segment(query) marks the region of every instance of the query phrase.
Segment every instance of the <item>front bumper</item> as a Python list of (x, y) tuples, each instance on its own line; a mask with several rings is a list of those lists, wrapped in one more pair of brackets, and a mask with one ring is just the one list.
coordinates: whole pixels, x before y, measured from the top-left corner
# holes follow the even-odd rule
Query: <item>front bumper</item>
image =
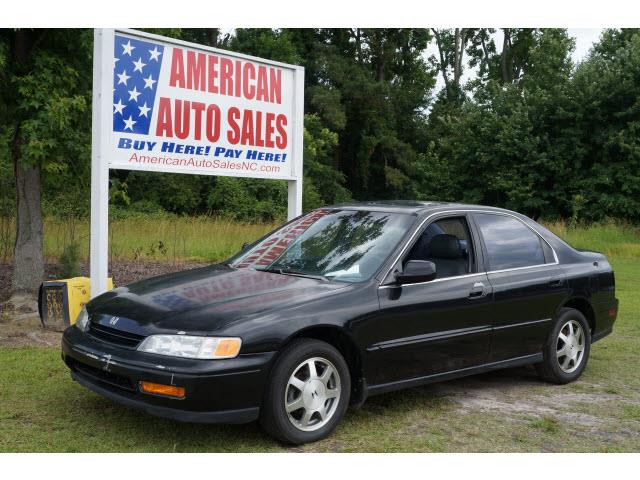
[[(162, 356), (140, 352), (96, 340), (82, 333), (75, 327), (69, 327), (64, 333), (62, 340), (62, 359), (70, 369), (72, 378), (85, 387), (103, 396), (127, 406), (143, 410), (153, 415), (189, 422), (206, 423), (247, 423), (257, 419), (264, 389), (275, 352), (243, 355), (233, 359), (217, 360), (197, 360)], [(185, 387), (185, 398), (179, 399), (143, 393), (139, 390), (139, 382), (144, 381)]]

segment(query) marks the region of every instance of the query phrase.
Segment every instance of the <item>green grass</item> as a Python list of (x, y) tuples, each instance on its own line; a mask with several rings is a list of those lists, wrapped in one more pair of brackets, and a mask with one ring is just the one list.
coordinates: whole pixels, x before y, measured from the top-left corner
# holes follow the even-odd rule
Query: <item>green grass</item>
[(545, 416), (541, 418), (536, 418), (532, 420), (531, 425), (535, 428), (539, 429), (546, 433), (551, 434), (555, 434), (559, 432), (561, 427), (560, 424), (556, 418), (548, 416)]
[[(251, 224), (207, 217), (178, 217), (174, 218), (130, 218), (111, 221), (109, 227), (109, 256), (111, 260), (125, 259), (130, 260), (184, 260), (217, 261), (228, 257), (237, 252), (244, 242), (252, 242), (274, 228), (276, 224)], [(69, 237), (69, 226), (58, 219), (46, 218), (44, 225), (44, 245), (45, 257), (58, 259)], [(89, 221), (83, 220), (76, 225), (75, 235), (80, 244), (80, 254), (82, 258), (88, 258), (89, 246)]]
[[(277, 223), (256, 224), (239, 222), (203, 216), (199, 217), (143, 217), (112, 220), (109, 227), (109, 255), (111, 260), (152, 260), (156, 261), (175, 260), (217, 261), (228, 257), (237, 251), (244, 242), (252, 242), (277, 226)], [(611, 256), (640, 258), (640, 228), (626, 223), (613, 221), (571, 228), (564, 222), (541, 222), (576, 248), (597, 250)], [(45, 258), (58, 259), (69, 240), (71, 228), (80, 246), (80, 257), (87, 259), (89, 250), (89, 219), (79, 219), (72, 225), (56, 217), (47, 217), (44, 222), (44, 246)], [(6, 227), (6, 235), (0, 236), (0, 255), (10, 255), (13, 238), (13, 221), (5, 218), (0, 220)]]
[(631, 257), (640, 258), (640, 227), (623, 222), (616, 222), (612, 221), (587, 225), (582, 225), (572, 228), (568, 226), (566, 222), (542, 222), (546, 227), (569, 243), (575, 248), (599, 251), (611, 257)]
[[(320, 442), (289, 450), (296, 451), (386, 452), (517, 451), (580, 451), (593, 452), (640, 451), (640, 272), (639, 240), (628, 226), (616, 226), (610, 233), (611, 242), (606, 242), (606, 230), (591, 227), (569, 239), (575, 246), (608, 252), (615, 268), (620, 311), (613, 334), (593, 346), (588, 366), (580, 380), (565, 386), (548, 385), (539, 381), (531, 369), (511, 369), (369, 398), (361, 410), (350, 410), (334, 435)], [(204, 451), (210, 452), (275, 451), (288, 450), (266, 436), (256, 424), (241, 426), (217, 426), (184, 424), (152, 417), (121, 406), (92, 393), (72, 382), (56, 348), (0, 348), (0, 452), (143, 452)]]

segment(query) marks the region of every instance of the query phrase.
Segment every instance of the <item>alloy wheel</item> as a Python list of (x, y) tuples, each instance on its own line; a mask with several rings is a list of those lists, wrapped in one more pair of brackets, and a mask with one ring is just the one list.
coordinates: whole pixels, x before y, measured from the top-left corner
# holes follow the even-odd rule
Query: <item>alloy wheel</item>
[(565, 373), (572, 373), (580, 366), (583, 360), (585, 347), (585, 332), (580, 322), (573, 320), (569, 320), (564, 324), (559, 333), (557, 341), (557, 360), (561, 370)]
[(285, 408), (290, 422), (298, 429), (304, 431), (315, 431), (327, 424), (336, 412), (339, 403), (341, 392), (341, 383), (338, 371), (329, 360), (319, 357), (315, 357), (306, 360), (297, 366), (288, 381), (284, 395)]

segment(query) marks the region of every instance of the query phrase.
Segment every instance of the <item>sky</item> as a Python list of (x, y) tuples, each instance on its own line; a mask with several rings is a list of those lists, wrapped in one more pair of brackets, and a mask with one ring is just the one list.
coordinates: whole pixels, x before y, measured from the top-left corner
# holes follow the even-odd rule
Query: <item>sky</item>
[[(599, 28), (567, 28), (568, 34), (576, 40), (575, 45), (575, 49), (572, 55), (572, 60), (576, 63), (582, 60), (588, 53), (593, 43), (598, 41), (601, 33), (603, 29)], [(497, 50), (500, 51), (502, 47), (503, 36), (501, 29), (497, 29), (494, 37)], [(475, 75), (475, 71), (470, 69), (465, 64), (465, 71), (462, 78), (463, 83), (467, 81)], [(438, 54), (435, 42), (430, 42), (426, 52), (426, 57)], [(441, 75), (437, 76), (436, 90), (439, 90), (445, 85)]]
[(568, 28), (568, 34), (576, 39), (576, 48), (572, 55), (573, 61), (577, 62), (583, 59), (587, 54), (593, 43), (597, 42), (603, 29), (598, 28), (582, 29), (576, 29)]

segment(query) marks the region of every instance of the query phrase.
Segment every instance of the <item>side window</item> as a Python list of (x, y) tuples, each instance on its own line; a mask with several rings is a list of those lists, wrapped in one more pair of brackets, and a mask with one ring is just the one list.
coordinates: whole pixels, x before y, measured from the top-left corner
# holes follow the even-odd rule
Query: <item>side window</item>
[(437, 278), (447, 278), (472, 273), (475, 269), (475, 263), (473, 253), (472, 242), (466, 219), (462, 217), (454, 217), (438, 220), (429, 224), (418, 238), (404, 261), (405, 263), (410, 260), (426, 260), (434, 262), (436, 266)]
[(484, 241), (488, 258), (488, 270), (498, 270), (531, 266), (546, 264), (542, 239), (530, 229), (517, 219), (503, 215), (483, 214), (476, 214), (474, 217)]

